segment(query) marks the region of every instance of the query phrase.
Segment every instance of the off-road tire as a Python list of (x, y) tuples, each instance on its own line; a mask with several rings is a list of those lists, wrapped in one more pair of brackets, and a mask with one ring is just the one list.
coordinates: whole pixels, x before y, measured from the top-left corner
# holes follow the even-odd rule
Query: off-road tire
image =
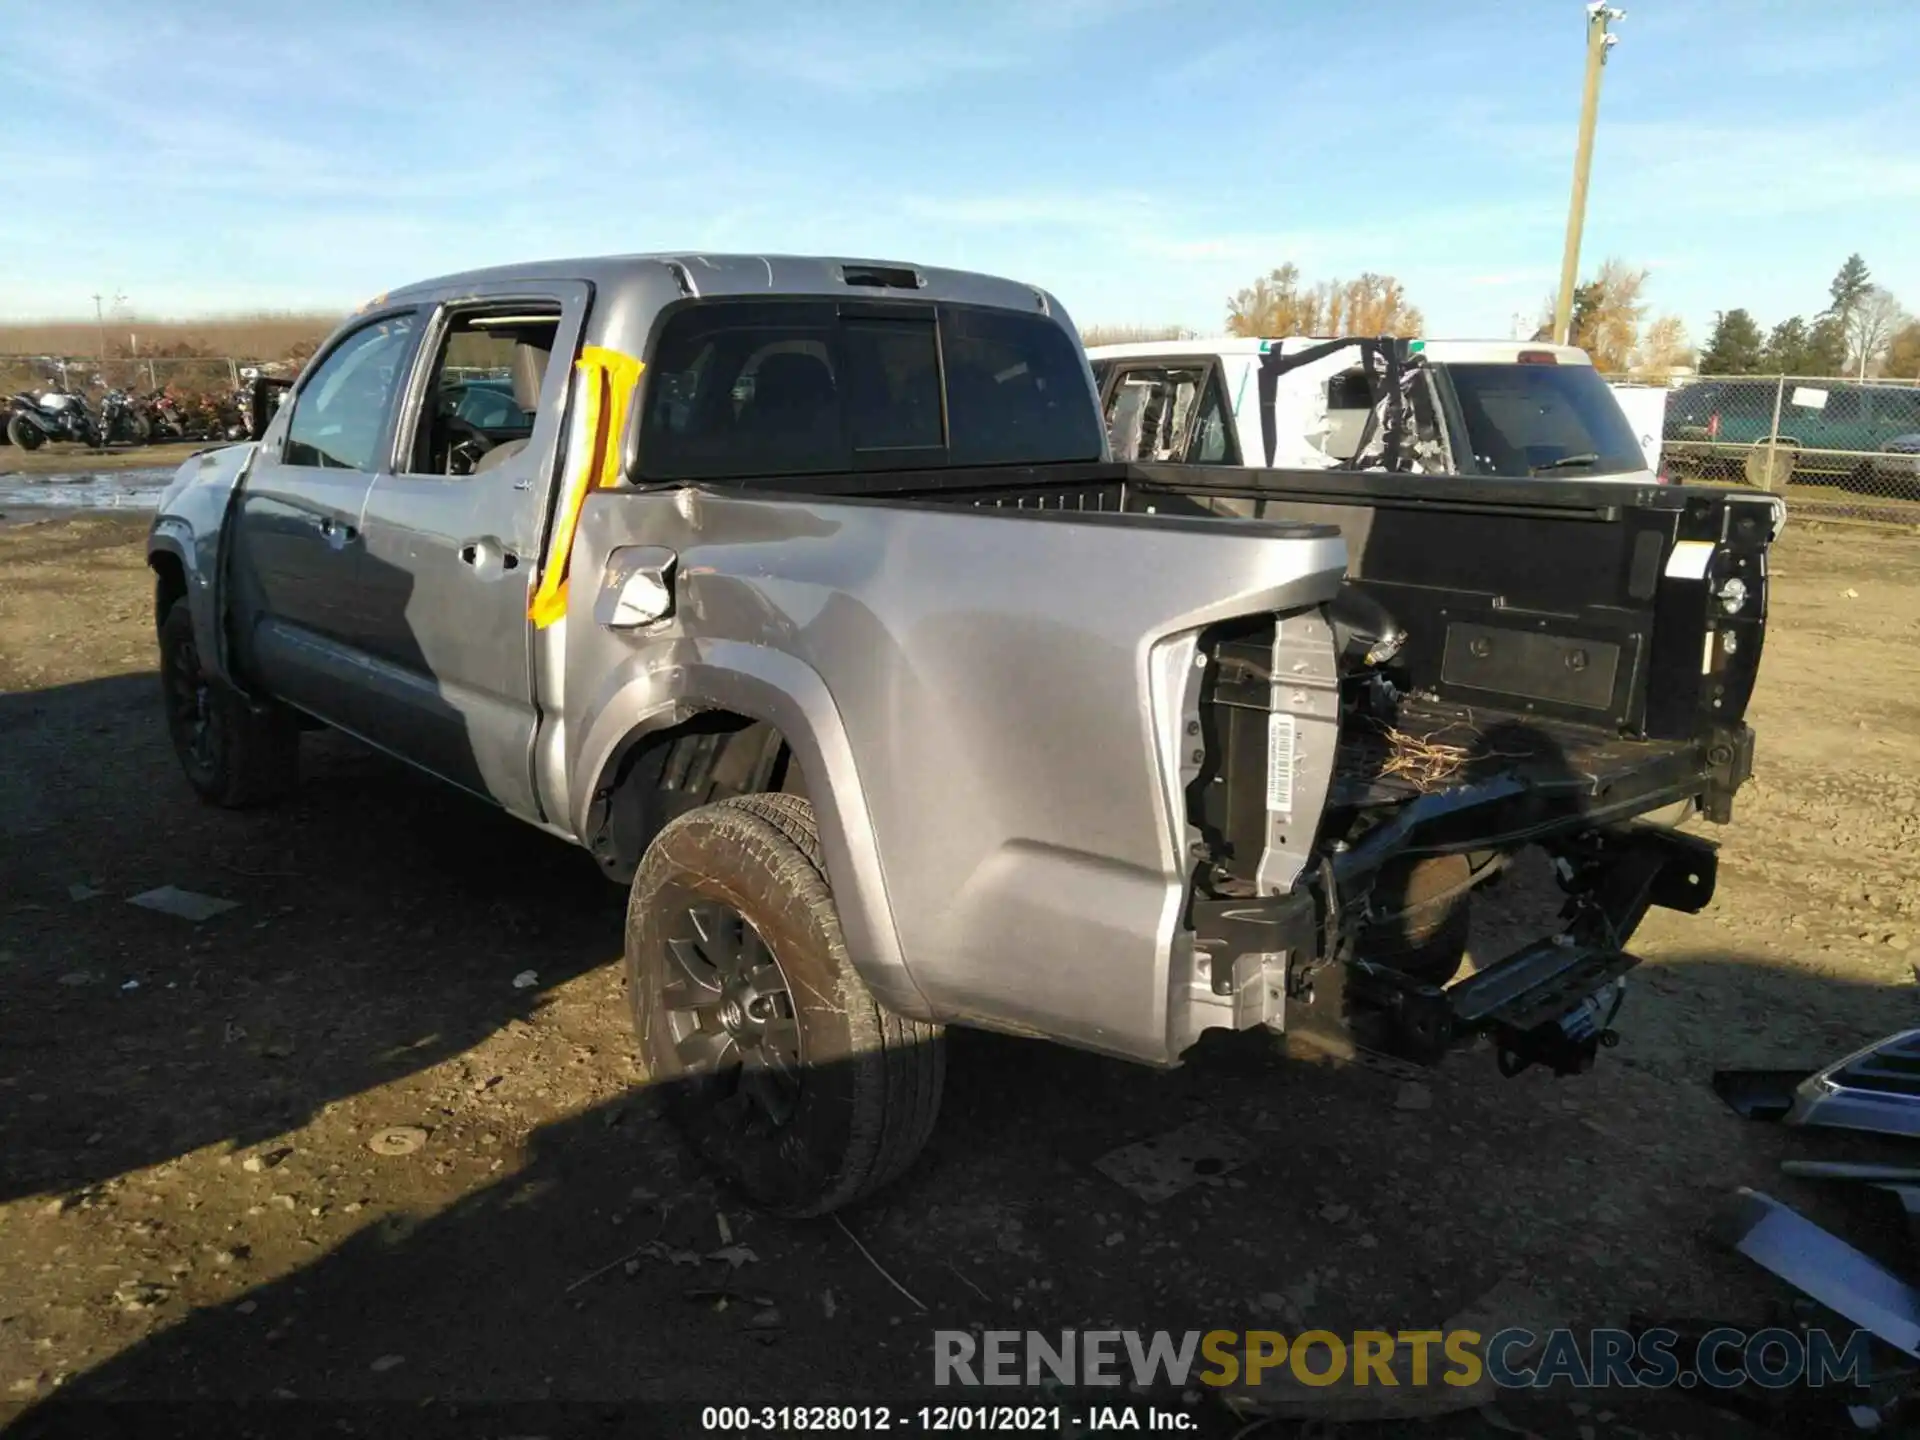
[[(895, 1016), (876, 1002), (849, 958), (823, 863), (812, 806), (797, 795), (756, 795), (720, 801), (676, 818), (656, 836), (633, 877), (626, 926), (626, 974), (645, 1082), (698, 1155), (744, 1197), (769, 1212), (791, 1217), (819, 1216), (855, 1202), (898, 1178), (923, 1149), (937, 1119), (946, 1055), (940, 1027)], [(772, 1124), (742, 1100), (721, 1098), (730, 1072), (702, 1071), (677, 1051), (665, 994), (670, 979), (680, 978), (667, 944), (680, 915), (694, 902), (727, 906), (754, 928), (780, 971), (799, 1039), (798, 1096), (785, 1123)]]
[(28, 452), (38, 449), (45, 440), (44, 434), (36, 427), (27, 422), (22, 416), (16, 415), (9, 418), (6, 428), (8, 439), (15, 447)]
[[(159, 629), (162, 696), (170, 739), (190, 784), (205, 801), (224, 808), (249, 808), (281, 799), (297, 786), (299, 727), (294, 714), (272, 703), (259, 707), (221, 681), (205, 677), (187, 600), (182, 596), (169, 607)], [(192, 680), (201, 676), (197, 690)]]
[(1376, 898), (1394, 911), (1361, 931), (1356, 948), (1360, 958), (1392, 968), (1426, 985), (1445, 986), (1458, 972), (1465, 958), (1471, 923), (1469, 895), (1475, 876), (1465, 855), (1431, 857), (1385, 874), (1376, 885)]

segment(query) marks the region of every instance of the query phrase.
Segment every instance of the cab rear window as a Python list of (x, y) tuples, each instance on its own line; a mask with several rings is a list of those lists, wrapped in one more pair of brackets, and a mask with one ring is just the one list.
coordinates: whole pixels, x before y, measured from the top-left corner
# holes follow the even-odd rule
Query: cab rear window
[(1641, 448), (1613, 393), (1589, 365), (1493, 364), (1448, 364), (1443, 368), (1455, 392), (1474, 460), (1482, 473), (1521, 478), (1544, 473), (1576, 478), (1583, 475), (1617, 474), (1647, 468)]
[(961, 306), (875, 302), (718, 300), (689, 304), (670, 314), (659, 332), (646, 373), (646, 392), (634, 479), (649, 481), (748, 479), (881, 468), (931, 468), (1095, 460), (1102, 454), (1098, 416), (1083, 356), (1064, 330), (1043, 316)]

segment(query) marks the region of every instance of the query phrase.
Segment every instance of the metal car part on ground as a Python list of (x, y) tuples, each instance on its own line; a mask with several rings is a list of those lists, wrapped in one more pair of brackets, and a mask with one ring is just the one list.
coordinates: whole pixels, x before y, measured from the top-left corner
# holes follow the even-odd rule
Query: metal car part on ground
[(1920, 1030), (1905, 1030), (1876, 1041), (1819, 1070), (1727, 1070), (1714, 1073), (1713, 1087), (1730, 1106), (1749, 1118), (1779, 1121), (1789, 1125), (1864, 1131), (1897, 1136), (1920, 1136)]

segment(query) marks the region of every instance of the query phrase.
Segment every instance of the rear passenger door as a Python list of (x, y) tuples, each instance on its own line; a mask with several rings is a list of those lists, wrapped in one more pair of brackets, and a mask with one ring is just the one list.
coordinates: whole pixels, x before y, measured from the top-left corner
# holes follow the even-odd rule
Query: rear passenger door
[[(534, 785), (533, 747), (537, 721), (529, 600), (538, 573), (541, 542), (589, 290), (585, 283), (559, 281), (470, 288), (435, 312), (395, 441), (395, 464), (376, 476), (365, 501), (364, 609), (358, 639), (373, 712), (365, 738), (526, 818), (541, 818)], [(465, 401), (476, 371), (510, 382), (512, 401), (493, 428), (474, 424), (494, 415)]]
[(417, 347), (420, 316), (405, 308), (371, 317), (319, 356), (264, 434), (230, 524), (231, 567), (242, 666), (274, 694), (335, 724), (356, 728), (354, 651), (361, 626), (359, 576), (365, 495), (389, 453), (394, 419)]

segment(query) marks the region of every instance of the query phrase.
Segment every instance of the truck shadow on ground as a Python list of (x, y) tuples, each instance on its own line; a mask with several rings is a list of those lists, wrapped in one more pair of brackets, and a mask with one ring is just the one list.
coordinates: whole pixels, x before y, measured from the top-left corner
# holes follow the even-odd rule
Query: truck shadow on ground
[[(17, 1435), (230, 1433), (245, 1401), (283, 1401), (253, 1415), (263, 1434), (339, 1433), (680, 1433), (698, 1419), (665, 1403), (912, 1403), (1011, 1398), (1007, 1392), (934, 1388), (935, 1330), (1434, 1328), (1507, 1276), (1544, 1280), (1573, 1321), (1621, 1323), (1629, 1313), (1698, 1315), (1719, 1304), (1758, 1325), (1766, 1277), (1700, 1237), (1712, 1206), (1738, 1183), (1765, 1188), (1861, 1241), (1859, 1200), (1777, 1176), (1782, 1154), (1881, 1156), (1872, 1140), (1789, 1131), (1737, 1119), (1709, 1093), (1708, 1072), (1729, 1059), (1709, 1037), (1648, 1064), (1627, 1044), (1581, 1080), (1497, 1079), (1485, 1053), (1454, 1057), (1425, 1087), (1432, 1104), (1409, 1108), (1398, 1080), (1355, 1067), (1307, 1063), (1254, 1036), (1208, 1048), (1172, 1075), (1036, 1043), (956, 1032), (945, 1119), (926, 1158), (897, 1186), (839, 1220), (789, 1222), (758, 1216), (709, 1179), (651, 1104), (599, 1104), (537, 1130), (516, 1167), (430, 1215), (398, 1208), (368, 1219), (309, 1264), (183, 1316), (68, 1385), (18, 1421)], [(1503, 1425), (1476, 1413), (1341, 1427), (1354, 1435), (1494, 1436), (1519, 1419), (1539, 1435), (1577, 1434), (1576, 1397), (1644, 1431), (1726, 1436), (1761, 1433), (1677, 1394), (1503, 1395)], [(1663, 1004), (1725, 1003), (1737, 993), (1787, 1014), (1852, 1015), (1858, 1044), (1888, 1028), (1892, 997), (1869, 987), (1846, 995), (1759, 958), (1717, 953), (1663, 966)], [(1095, 1167), (1103, 1152), (1201, 1118), (1245, 1142), (1230, 1165), (1157, 1204), (1128, 1193)], [(1784, 1035), (1732, 1062), (1818, 1063), (1835, 1056)], [(1201, 1434), (1240, 1434), (1247, 1420), (1192, 1382)], [(1897, 1223), (1871, 1215), (1870, 1243), (1904, 1264)], [(1083, 1410), (1105, 1394), (1033, 1396)], [(1354, 1413), (1330, 1399), (1327, 1420)], [(1181, 1407), (1179, 1386), (1156, 1397)]]
[[(0, 923), (10, 996), (0, 1015), (6, 1165), (0, 1168), (0, 1197), (68, 1191), (226, 1139), (243, 1145), (286, 1131), (332, 1103), (455, 1055), (532, 1011), (539, 993), (525, 971), (546, 989), (617, 958), (624, 897), (584, 855), (338, 735), (305, 739), (305, 782), (292, 802), (271, 811), (227, 813), (196, 804), (169, 753), (153, 677), (140, 674), (0, 697), (0, 737), (14, 762), (0, 785), (0, 870), (10, 877)], [(237, 903), (200, 925), (123, 903), (162, 884)]]

